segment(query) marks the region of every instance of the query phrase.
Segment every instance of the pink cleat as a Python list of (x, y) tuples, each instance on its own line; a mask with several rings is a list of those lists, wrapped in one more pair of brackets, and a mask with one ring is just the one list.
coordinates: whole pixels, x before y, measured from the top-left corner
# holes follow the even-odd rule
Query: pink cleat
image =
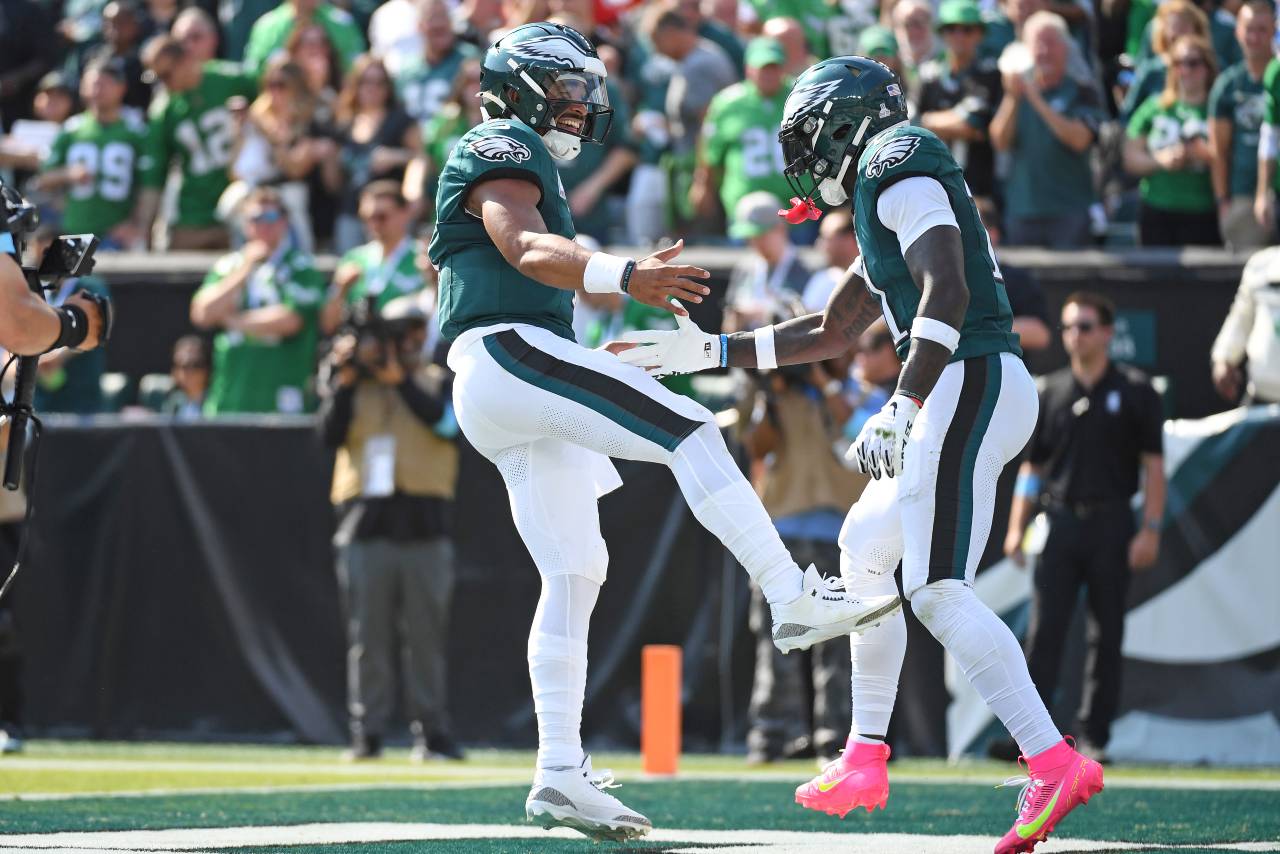
[(889, 791), (886, 762), (890, 755), (890, 747), (884, 743), (870, 744), (855, 742), (851, 737), (841, 755), (825, 766), (822, 774), (797, 788), (795, 799), (801, 806), (844, 818), (853, 809), (863, 805), (869, 813), (876, 807), (885, 808)]
[(1005, 785), (1025, 783), (1018, 804), (1018, 817), (1013, 826), (995, 847), (995, 854), (1018, 854), (1032, 851), (1036, 843), (1046, 838), (1060, 821), (1077, 806), (1082, 806), (1103, 789), (1103, 770), (1099, 763), (1080, 754), (1064, 739), (1052, 748), (1029, 759), (1020, 756), (1019, 762), (1027, 761), (1028, 777), (1010, 779)]

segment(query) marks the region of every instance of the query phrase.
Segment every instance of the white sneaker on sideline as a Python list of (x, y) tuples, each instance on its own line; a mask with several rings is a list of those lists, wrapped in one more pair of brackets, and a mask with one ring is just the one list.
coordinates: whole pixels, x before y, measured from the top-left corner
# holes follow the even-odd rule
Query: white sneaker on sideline
[(783, 653), (806, 649), (817, 643), (842, 635), (865, 632), (901, 608), (901, 599), (895, 594), (858, 598), (846, 594), (840, 577), (824, 578), (812, 563), (804, 574), (802, 595), (790, 602), (770, 606), (772, 615), (772, 635), (775, 646)]
[(645, 835), (653, 828), (647, 818), (625, 805), (604, 790), (617, 787), (610, 771), (593, 772), (590, 757), (586, 756), (579, 768), (561, 769), (538, 769), (526, 803), (526, 818), (548, 829), (557, 826), (569, 827), (595, 840), (622, 842)]

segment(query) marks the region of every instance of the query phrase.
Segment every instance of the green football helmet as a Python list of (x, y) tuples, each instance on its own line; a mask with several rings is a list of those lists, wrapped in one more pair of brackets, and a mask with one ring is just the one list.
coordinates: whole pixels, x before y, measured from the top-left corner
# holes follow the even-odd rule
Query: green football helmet
[(604, 141), (610, 129), (613, 112), (609, 105), (605, 81), (607, 72), (590, 41), (576, 30), (560, 24), (532, 23), (515, 28), (492, 45), (486, 53), (482, 65), (480, 95), (487, 118), (512, 117), (535, 129), (543, 138), (553, 156), (563, 160), (575, 158), (583, 140), (599, 144)]
[(779, 139), (783, 150), (784, 174), (797, 197), (789, 222), (817, 217), (813, 197), (816, 192), (827, 205), (834, 206), (847, 202), (848, 195), (842, 184), (848, 169), (855, 166), (867, 142), (878, 133), (907, 120), (907, 105), (900, 81), (888, 67), (877, 61), (861, 56), (844, 56), (827, 59), (812, 66), (797, 78), (785, 104)]

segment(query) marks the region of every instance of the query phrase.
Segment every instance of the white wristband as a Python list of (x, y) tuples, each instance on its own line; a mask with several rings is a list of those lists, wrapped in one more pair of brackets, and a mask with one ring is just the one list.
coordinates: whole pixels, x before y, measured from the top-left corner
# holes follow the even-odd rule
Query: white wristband
[(912, 321), (911, 336), (932, 341), (945, 347), (949, 352), (954, 353), (958, 346), (960, 338), (960, 332), (947, 324), (931, 318), (918, 316)]
[(1261, 160), (1271, 160), (1276, 159), (1277, 153), (1277, 139), (1276, 126), (1269, 124), (1263, 124), (1260, 129), (1260, 134), (1258, 150), (1258, 158)]
[(621, 283), (624, 271), (631, 259), (612, 255), (602, 252), (595, 252), (589, 260), (584, 271), (583, 285), (585, 291), (593, 293), (622, 293)]
[(771, 325), (755, 330), (754, 337), (757, 368), (763, 370), (771, 370), (778, 367), (775, 352), (774, 327)]

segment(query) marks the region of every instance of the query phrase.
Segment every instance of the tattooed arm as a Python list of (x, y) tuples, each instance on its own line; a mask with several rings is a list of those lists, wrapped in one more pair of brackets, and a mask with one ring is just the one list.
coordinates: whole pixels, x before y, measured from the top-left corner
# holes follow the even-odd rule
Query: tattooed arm
[[(773, 327), (776, 358), (779, 365), (799, 364), (820, 361), (842, 354), (852, 346), (864, 330), (882, 313), (879, 299), (870, 292), (860, 274), (861, 266), (855, 262), (846, 272), (834, 291), (824, 312), (807, 315), (779, 323)], [(727, 361), (729, 366), (756, 367), (755, 333), (731, 333), (727, 340)]]
[[(917, 287), (921, 290), (922, 296), (917, 315), (939, 321), (954, 329), (961, 329), (970, 295), (964, 279), (964, 255), (960, 232), (955, 226), (939, 225), (931, 228), (914, 241), (904, 255), (908, 268)], [(913, 335), (907, 358), (899, 379), (898, 389), (923, 400), (928, 396), (951, 357), (951, 352), (940, 343)]]

